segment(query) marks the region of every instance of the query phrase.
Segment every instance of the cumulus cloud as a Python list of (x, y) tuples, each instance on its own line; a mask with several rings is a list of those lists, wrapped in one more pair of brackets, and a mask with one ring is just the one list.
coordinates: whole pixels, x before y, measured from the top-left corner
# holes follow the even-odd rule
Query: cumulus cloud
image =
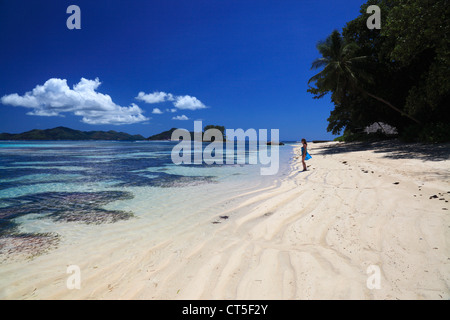
[(27, 114), (38, 116), (63, 116), (64, 113), (71, 113), (82, 118), (82, 122), (89, 124), (112, 124), (116, 125), (127, 124), (131, 124), (145, 121), (150, 119), (143, 115), (143, 110), (137, 105), (133, 103), (127, 107), (121, 106), (114, 103), (109, 95), (100, 93), (96, 91), (101, 84), (98, 78), (94, 80), (90, 80), (82, 78), (79, 83), (75, 84), (72, 90), (67, 84), (67, 79), (52, 78), (48, 80), (42, 85), (38, 85), (31, 91), (27, 92), (22, 96), (18, 95), (17, 93), (6, 95), (1, 98), (1, 103), (5, 105), (19, 106), (31, 109)]
[(149, 94), (144, 93), (146, 92), (139, 92), (138, 96), (135, 98), (138, 100), (143, 101), (149, 104), (153, 104), (160, 103), (167, 101), (173, 101), (174, 99), (173, 95), (169, 93), (161, 92), (156, 92)]
[(163, 112), (158, 108), (154, 108), (152, 112), (154, 114), (163, 114)]
[(184, 110), (192, 110), (203, 109), (207, 107), (199, 100), (195, 97), (189, 96), (190, 95), (186, 95), (184, 96), (180, 96), (176, 97), (176, 101), (174, 102), (174, 106), (179, 109)]
[(184, 110), (195, 110), (208, 108), (200, 100), (195, 97), (187, 95), (183, 96), (176, 96), (170, 93), (160, 92), (154, 92), (150, 94), (146, 94), (145, 92), (140, 92), (136, 98), (138, 100), (143, 101), (147, 103), (152, 104), (160, 103), (168, 101), (172, 101), (175, 108), (167, 109), (171, 112), (176, 112), (177, 109)]
[(171, 118), (174, 120), (183, 120), (181, 121), (189, 120), (189, 118), (187, 116), (183, 115), (179, 116), (178, 116)]

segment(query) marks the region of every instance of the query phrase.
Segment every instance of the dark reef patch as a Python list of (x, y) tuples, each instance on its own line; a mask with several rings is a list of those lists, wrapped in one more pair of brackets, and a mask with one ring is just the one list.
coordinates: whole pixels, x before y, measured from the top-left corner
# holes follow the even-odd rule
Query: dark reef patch
[(61, 221), (68, 222), (77, 221), (90, 224), (111, 223), (120, 220), (128, 219), (133, 216), (133, 213), (119, 210), (106, 210), (101, 207), (113, 201), (133, 199), (133, 195), (129, 192), (117, 191), (103, 191), (101, 192), (52, 192), (40, 193), (22, 196), (6, 200), (9, 206), (0, 208), (0, 235), (4, 230), (3, 226), (8, 226), (8, 223), (2, 224), (1, 220), (9, 220), (27, 214), (38, 214), (45, 218), (49, 218), (55, 221)]
[[(189, 185), (196, 185), (204, 183), (213, 183), (215, 177), (211, 176), (186, 176), (170, 174), (166, 173), (167, 168), (158, 168), (158, 166), (163, 164), (161, 160), (149, 162), (145, 159), (139, 158), (137, 159), (124, 159), (107, 161), (100, 163), (80, 160), (76, 162), (65, 163), (64, 166), (79, 167), (79, 170), (68, 170), (58, 169), (57, 166), (53, 167), (51, 163), (33, 168), (16, 168), (10, 163), (11, 167), (0, 169), (0, 177), (5, 179), (0, 186), (0, 190), (16, 187), (53, 183), (66, 183), (68, 182), (83, 185), (90, 183), (105, 182), (112, 182), (118, 187), (139, 187), (143, 186), (166, 187), (181, 187)], [(26, 179), (28, 175), (35, 175), (37, 174), (48, 174), (50, 178), (43, 180)], [(73, 175), (67, 179), (65, 175)], [(145, 169), (147, 176), (142, 173)], [(154, 166), (155, 170), (148, 170)]]
[(37, 214), (42, 218), (46, 218), (58, 222), (79, 222), (89, 224), (113, 223), (121, 220), (125, 220), (133, 217), (133, 213), (119, 210), (108, 210), (101, 207), (113, 201), (132, 199), (133, 195), (129, 192), (115, 191), (104, 191), (102, 192), (52, 192), (32, 194), (4, 200), (9, 206), (0, 208), (0, 262), (21, 257), (30, 258), (44, 253), (53, 248), (57, 247), (60, 239), (60, 235), (53, 233), (20, 233), (18, 230), (18, 224), (12, 219), (29, 214)]
[(13, 234), (0, 236), (0, 263), (7, 261), (23, 259), (31, 259), (57, 247), (60, 240), (60, 236), (54, 233), (24, 234)]
[(207, 183), (215, 183), (214, 176), (184, 176), (180, 175), (168, 174), (164, 172), (148, 172), (146, 173), (154, 175), (154, 177), (150, 177), (142, 175), (137, 174), (132, 177), (128, 177), (128, 179), (123, 179), (122, 181), (114, 185), (117, 187), (144, 186), (149, 186), (165, 188), (182, 187), (202, 184)]

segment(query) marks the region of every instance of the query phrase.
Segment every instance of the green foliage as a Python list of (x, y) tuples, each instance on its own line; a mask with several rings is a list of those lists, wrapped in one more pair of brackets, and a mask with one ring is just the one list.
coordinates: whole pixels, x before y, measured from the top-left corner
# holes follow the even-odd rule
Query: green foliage
[(204, 132), (205, 132), (209, 130), (210, 129), (215, 129), (219, 130), (222, 134), (223, 138), (224, 141), (225, 139), (225, 127), (223, 126), (211, 125), (207, 125), (206, 127), (205, 125)]
[[(355, 128), (364, 127), (374, 122), (383, 122), (396, 127), (401, 136), (408, 140), (432, 141), (450, 141), (447, 123), (450, 123), (450, 81), (449, 77), (450, 63), (450, 7), (447, 0), (370, 0), (361, 7), (360, 16), (348, 22), (341, 35), (335, 30), (326, 40), (319, 43), (317, 48), (322, 57), (313, 62), (312, 68), (324, 69), (309, 81), (315, 85), (307, 90), (316, 98), (320, 98), (329, 93), (335, 106), (328, 119), (329, 123), (328, 130), (338, 135), (341, 131), (354, 132)], [(382, 19), (381, 30), (369, 30), (365, 24), (369, 15), (365, 12), (370, 5), (380, 6)]]
[(396, 5), (390, 11), (388, 19), (382, 33), (385, 37), (398, 39), (391, 48), (390, 58), (396, 61), (404, 68), (411, 70), (412, 80), (405, 107), (410, 114), (418, 114), (427, 122), (433, 122), (445, 120), (450, 121), (450, 115), (448, 111), (450, 86), (449, 76), (450, 64), (450, 23), (450, 7), (447, 0), (422, 1), (416, 0), (398, 0)]
[(450, 140), (450, 124), (448, 123), (444, 123), (440, 122), (442, 123), (431, 123), (426, 125), (420, 132), (419, 137), (419, 141), (432, 143), (445, 142)]
[(370, 75), (365, 72), (360, 66), (368, 59), (364, 56), (358, 56), (359, 47), (353, 42), (348, 43), (344, 40), (339, 32), (336, 29), (325, 41), (321, 42), (316, 46), (322, 58), (316, 59), (312, 64), (312, 69), (317, 69), (322, 68), (324, 69), (309, 80), (308, 84), (314, 83), (315, 87), (310, 87), (308, 91), (314, 94), (316, 99), (322, 98), (325, 95), (330, 92), (332, 93), (332, 100), (337, 103), (341, 103), (345, 101), (347, 93), (358, 86), (359, 78), (365, 77), (368, 82), (370, 81)]
[(333, 141), (342, 142), (351, 142), (360, 141), (371, 142), (382, 141), (390, 139), (394, 139), (397, 138), (397, 135), (389, 135), (385, 134), (380, 131), (373, 133), (368, 134), (361, 132), (352, 132), (348, 130), (343, 133), (345, 134), (337, 138)]
[(147, 140), (155, 141), (162, 140), (171, 140), (172, 134), (178, 128), (172, 128), (172, 129), (162, 132), (161, 133), (150, 136)]
[(225, 132), (225, 127), (223, 126), (211, 125), (207, 125), (206, 127), (205, 125), (204, 132), (205, 132), (210, 129), (217, 129), (222, 132), (223, 135)]
[[(224, 141), (226, 140), (225, 133), (225, 127), (223, 126), (212, 125), (208, 125), (204, 127), (204, 132), (208, 131), (210, 129), (215, 129), (219, 130), (222, 134), (222, 141)], [(204, 141), (214, 141), (216, 140), (213, 138), (210, 140), (208, 138), (204, 137)]]
[(400, 136), (400, 139), (406, 142), (416, 142), (435, 143), (448, 142), (450, 139), (450, 123), (436, 122), (438, 123), (429, 123), (422, 127), (412, 125), (406, 128), (405, 129)]

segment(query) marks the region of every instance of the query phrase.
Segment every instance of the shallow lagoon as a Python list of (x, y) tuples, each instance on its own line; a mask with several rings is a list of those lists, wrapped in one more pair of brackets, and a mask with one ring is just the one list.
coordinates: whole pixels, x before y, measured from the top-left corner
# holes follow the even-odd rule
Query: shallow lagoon
[[(225, 199), (234, 199), (254, 188), (270, 184), (287, 172), (293, 147), (280, 148), (280, 161), (282, 165), (277, 175), (264, 177), (260, 175), (260, 165), (241, 164), (227, 165), (173, 165), (170, 152), (177, 142), (124, 142), (84, 141), (28, 142), (0, 142), (0, 253), (4, 254), (7, 247), (9, 254), (14, 254), (15, 247), (23, 249), (22, 240), (27, 242), (25, 247), (35, 239), (38, 244), (36, 250), (47, 245), (56, 246), (61, 240), (65, 243), (75, 242), (82, 235), (88, 237), (112, 224), (137, 219), (146, 226), (146, 233), (150, 230), (161, 237), (168, 236), (173, 231), (181, 232), (184, 225), (212, 217), (222, 209)], [(256, 155), (246, 151), (247, 159)], [(86, 228), (87, 224), (97, 226)]]

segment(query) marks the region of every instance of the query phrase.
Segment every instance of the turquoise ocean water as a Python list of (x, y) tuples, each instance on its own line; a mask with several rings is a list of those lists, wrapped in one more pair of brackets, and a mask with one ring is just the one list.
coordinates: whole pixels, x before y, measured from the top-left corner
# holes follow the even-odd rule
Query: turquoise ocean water
[(277, 175), (262, 177), (259, 164), (249, 164), (249, 158), (258, 156), (258, 152), (246, 152), (246, 164), (218, 165), (174, 165), (171, 159), (171, 152), (177, 142), (141, 142), (73, 141), (28, 142), (0, 142), (0, 252), (14, 252), (14, 245), (22, 242), (10, 240), (25, 239), (44, 243), (56, 237), (65, 241), (75, 241), (86, 232), (104, 232), (112, 224), (139, 219), (139, 223), (162, 238), (171, 236), (171, 232), (180, 232), (191, 223), (209, 218), (213, 221), (214, 215), (226, 210), (232, 201), (238, 201), (240, 196), (271, 185), (289, 173), (293, 150), (291, 145), (279, 147), (280, 165)]

